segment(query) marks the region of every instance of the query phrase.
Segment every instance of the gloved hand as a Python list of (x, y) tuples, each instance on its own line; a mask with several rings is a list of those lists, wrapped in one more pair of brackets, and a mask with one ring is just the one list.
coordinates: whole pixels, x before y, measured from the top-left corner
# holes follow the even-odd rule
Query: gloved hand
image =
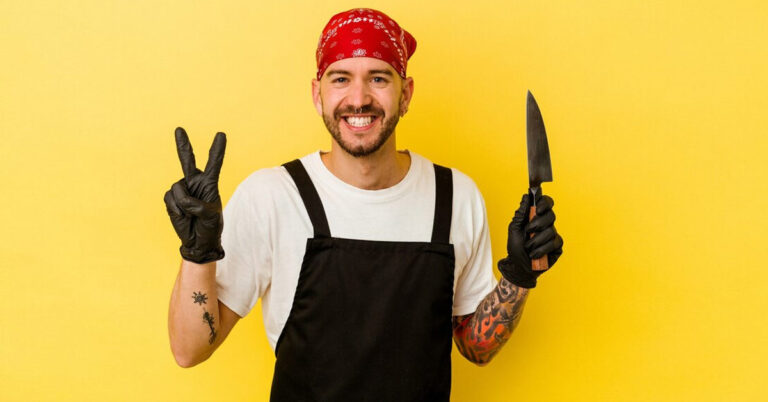
[(169, 216), (175, 230), (182, 242), (180, 253), (185, 260), (201, 264), (222, 259), (225, 255), (221, 243), (221, 235), (223, 227), (222, 204), (218, 189), (218, 181), (226, 145), (226, 135), (221, 132), (217, 133), (209, 152), (209, 157), (204, 171), (200, 171), (196, 166), (193, 151), (187, 135), (183, 128), (177, 127), (175, 133), (178, 155), (181, 162), (184, 178), (173, 184), (170, 190), (165, 193), (164, 199)]
[[(508, 239), (507, 246), (508, 256), (498, 262), (498, 267), (504, 278), (518, 286), (526, 288), (532, 288), (536, 286), (538, 276), (547, 271), (533, 271), (531, 260), (547, 254), (549, 269), (553, 266), (562, 253), (563, 238), (554, 229), (555, 214), (552, 210), (554, 203), (551, 197), (545, 195), (537, 197), (536, 208), (536, 216), (528, 223), (528, 218), (531, 205), (530, 194), (526, 193), (522, 198), (519, 208), (516, 212), (508, 228)], [(531, 239), (530, 233), (535, 233)]]

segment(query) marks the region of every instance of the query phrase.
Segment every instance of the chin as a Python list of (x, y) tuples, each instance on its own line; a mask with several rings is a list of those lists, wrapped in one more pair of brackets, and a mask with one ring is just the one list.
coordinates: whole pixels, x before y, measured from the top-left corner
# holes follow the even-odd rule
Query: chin
[(355, 157), (361, 157), (368, 156), (378, 151), (384, 145), (380, 141), (361, 143), (356, 141), (352, 142), (343, 141), (339, 142), (337, 141), (340, 147), (346, 152), (351, 155)]

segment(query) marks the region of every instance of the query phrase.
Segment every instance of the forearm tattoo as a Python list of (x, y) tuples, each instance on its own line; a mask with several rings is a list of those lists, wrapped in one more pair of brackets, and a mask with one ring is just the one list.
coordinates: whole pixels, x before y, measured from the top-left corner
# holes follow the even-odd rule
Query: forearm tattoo
[(215, 340), (217, 334), (214, 328), (214, 319), (213, 315), (208, 312), (204, 310), (203, 318), (204, 322), (208, 324), (210, 328), (209, 340), (209, 344), (213, 344)]
[(511, 283), (502, 277), (495, 289), (483, 299), (474, 314), (453, 317), (454, 340), (460, 352), (471, 361), (484, 364), (488, 362), (501, 348), (508, 339), (519, 322), (528, 293), (528, 289), (519, 287)]
[(202, 304), (207, 304), (207, 295), (201, 292), (193, 292), (193, 295), (194, 303), (199, 303), (202, 307)]
[[(209, 344), (213, 344), (216, 338), (217, 334), (214, 325), (215, 319), (213, 315), (203, 308), (204, 313), (202, 318), (204, 323), (208, 325), (210, 329), (209, 340)], [(207, 303), (207, 295), (201, 292), (193, 292), (193, 302), (202, 305)]]

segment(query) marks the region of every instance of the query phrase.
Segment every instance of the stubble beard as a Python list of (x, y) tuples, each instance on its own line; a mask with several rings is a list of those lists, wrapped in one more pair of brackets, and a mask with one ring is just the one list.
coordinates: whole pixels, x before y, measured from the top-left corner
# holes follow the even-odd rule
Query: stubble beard
[[(372, 154), (378, 151), (386, 142), (393, 133), (399, 121), (399, 112), (387, 118), (383, 118), (384, 113), (383, 110), (375, 108), (371, 105), (367, 105), (356, 111), (359, 113), (373, 113), (377, 116), (382, 119), (381, 129), (373, 143), (367, 147), (364, 145), (353, 145), (345, 141), (341, 136), (340, 127), (341, 114), (355, 113), (355, 109), (346, 108), (343, 110), (335, 110), (332, 117), (323, 112), (323, 120), (326, 127), (338, 145), (346, 152), (354, 157), (364, 157)], [(402, 99), (402, 93), (400, 98)]]

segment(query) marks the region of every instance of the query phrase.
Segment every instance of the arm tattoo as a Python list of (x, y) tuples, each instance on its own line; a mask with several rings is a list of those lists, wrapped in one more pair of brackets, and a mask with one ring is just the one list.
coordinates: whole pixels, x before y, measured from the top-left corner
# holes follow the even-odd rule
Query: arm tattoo
[(208, 324), (210, 328), (209, 340), (209, 344), (213, 344), (215, 340), (217, 334), (214, 328), (214, 319), (213, 315), (208, 312), (204, 310), (203, 318), (204, 322)]
[[(209, 344), (213, 344), (217, 335), (215, 330), (214, 325), (215, 320), (213, 315), (203, 308), (204, 312), (203, 317), (203, 322), (208, 325), (210, 329), (209, 340)], [(193, 292), (193, 302), (202, 305), (207, 303), (207, 294), (200, 292)]]
[(462, 316), (453, 316), (454, 339), (459, 350), (467, 359), (476, 363), (485, 364), (497, 353), (508, 339), (519, 322), (528, 293), (528, 289), (519, 287), (511, 283), (502, 277), (497, 287), (485, 297), (478, 307), (475, 313)]
[(193, 292), (194, 303), (197, 303), (201, 305), (203, 304), (207, 304), (207, 295), (201, 292)]

